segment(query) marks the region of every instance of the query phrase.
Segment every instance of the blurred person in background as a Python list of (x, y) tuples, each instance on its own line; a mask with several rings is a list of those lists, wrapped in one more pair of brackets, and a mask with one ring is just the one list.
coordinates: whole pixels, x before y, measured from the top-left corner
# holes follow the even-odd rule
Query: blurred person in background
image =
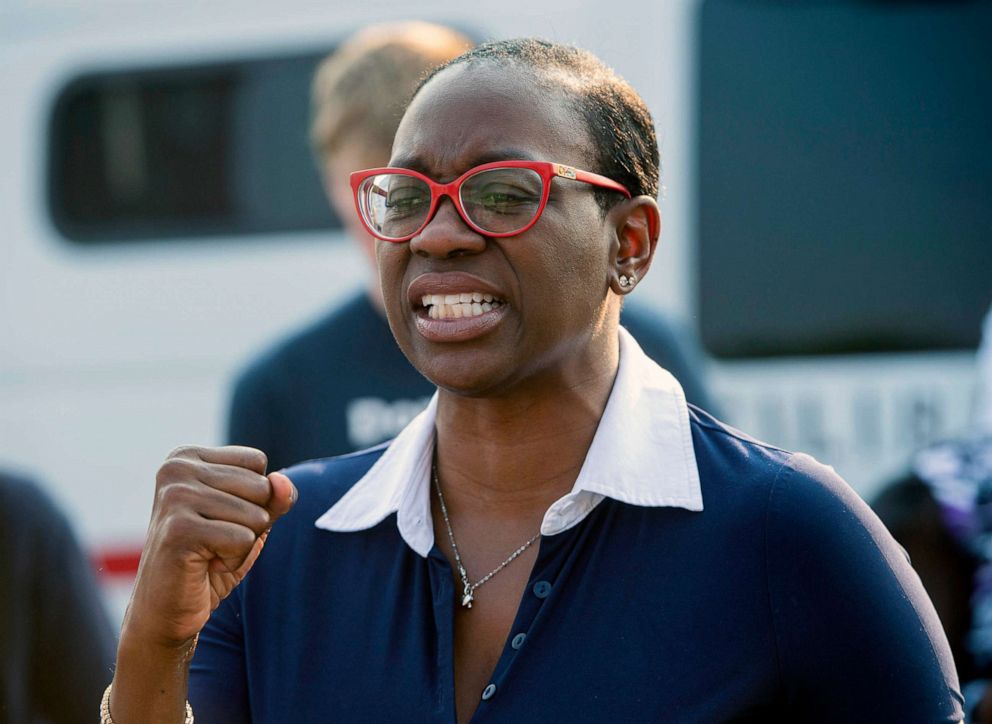
[(972, 425), (964, 435), (937, 443), (917, 452), (910, 473), (886, 486), (871, 505), (908, 554), (934, 604), (946, 632), (962, 683), (970, 722), (992, 724), (992, 580), (992, 308), (985, 319), (981, 344), (977, 356), (979, 377)]
[(111, 679), (116, 641), (88, 561), (83, 554), (66, 517), (35, 483), (0, 471), (0, 724), (33, 724), (37, 722), (64, 724), (93, 722), (93, 704)]
[[(396, 345), (386, 321), (377, 274), (372, 274), (370, 283), (318, 321), (280, 343), (252, 362), (236, 381), (228, 419), (228, 442), (265, 450), (272, 470), (300, 461), (360, 450), (394, 437), (425, 406), (436, 388), (410, 365)], [(461, 54), (473, 44), (467, 37), (449, 28), (422, 22), (404, 22), (371, 26), (354, 35), (320, 65), (313, 80), (311, 141), (319, 163), (330, 203), (374, 269), (375, 241), (358, 221), (347, 176), (354, 170), (385, 166), (402, 113), (419, 80), (432, 68)], [(661, 316), (635, 303), (624, 308), (622, 321), (647, 354), (678, 378), (689, 402), (712, 410), (702, 383), (699, 356), (692, 342)]]

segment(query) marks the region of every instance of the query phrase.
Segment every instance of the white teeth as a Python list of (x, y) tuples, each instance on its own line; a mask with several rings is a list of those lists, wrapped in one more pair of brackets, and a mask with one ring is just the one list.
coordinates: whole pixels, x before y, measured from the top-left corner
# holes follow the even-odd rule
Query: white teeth
[(430, 319), (452, 319), (477, 316), (490, 311), (502, 305), (503, 302), (492, 295), (479, 292), (447, 294), (429, 294), (421, 296), (421, 302)]

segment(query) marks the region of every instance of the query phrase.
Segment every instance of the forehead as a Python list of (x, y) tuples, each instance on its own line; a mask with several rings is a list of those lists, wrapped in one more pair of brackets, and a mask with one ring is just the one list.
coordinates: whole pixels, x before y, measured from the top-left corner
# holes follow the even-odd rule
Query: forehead
[(518, 158), (557, 162), (588, 169), (592, 158), (591, 139), (582, 116), (566, 93), (536, 79), (527, 70), (485, 63), (476, 66), (460, 65), (442, 71), (419, 92), (407, 110), (396, 134), (390, 164), (419, 170), (439, 180), (456, 177), (472, 166), (495, 160)]

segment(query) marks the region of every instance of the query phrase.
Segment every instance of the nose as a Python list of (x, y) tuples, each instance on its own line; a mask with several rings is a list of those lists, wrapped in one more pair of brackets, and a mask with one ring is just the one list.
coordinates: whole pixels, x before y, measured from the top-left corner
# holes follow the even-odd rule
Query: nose
[(424, 257), (449, 258), (465, 254), (479, 253), (485, 249), (486, 239), (467, 225), (450, 198), (444, 197), (440, 201), (434, 215), (423, 229), (410, 240), (410, 251)]

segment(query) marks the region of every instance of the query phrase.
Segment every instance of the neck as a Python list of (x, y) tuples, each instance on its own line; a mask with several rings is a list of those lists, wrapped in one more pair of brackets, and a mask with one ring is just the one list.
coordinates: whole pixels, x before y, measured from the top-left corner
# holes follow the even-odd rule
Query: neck
[(610, 348), (588, 363), (572, 365), (573, 374), (551, 374), (530, 380), (508, 395), (495, 398), (467, 398), (442, 390), (439, 394), (437, 418), (437, 448), (438, 470), (449, 508), (455, 510), (483, 509), (492, 517), (541, 516), (550, 504), (571, 490), (591, 444), (611, 391), (618, 366), (618, 346), (614, 335)]

